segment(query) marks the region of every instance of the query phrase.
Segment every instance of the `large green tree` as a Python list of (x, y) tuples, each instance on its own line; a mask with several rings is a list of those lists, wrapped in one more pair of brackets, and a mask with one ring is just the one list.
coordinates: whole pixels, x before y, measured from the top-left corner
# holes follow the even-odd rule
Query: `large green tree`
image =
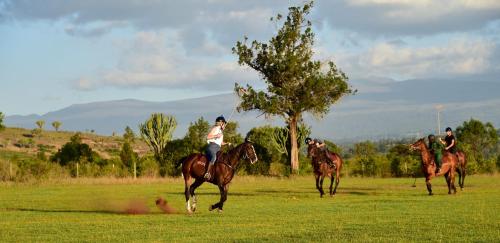
[(190, 125), (186, 134), (184, 138), (189, 145), (191, 152), (192, 153), (203, 152), (206, 145), (207, 144), (206, 139), (208, 133), (210, 128), (209, 122), (207, 121), (202, 117), (200, 117), (196, 122), (192, 123), (190, 123)]
[(470, 119), (469, 121), (465, 121), (462, 125), (456, 128), (457, 143), (460, 147), (460, 143), (464, 143), (470, 146), (472, 151), (475, 158), (481, 160), (484, 158), (488, 157), (495, 147), (499, 140), (498, 136), (497, 131), (493, 125), (489, 121), (485, 124), (478, 120)]
[(168, 143), (171, 139), (174, 131), (177, 125), (176, 119), (172, 116), (168, 116), (161, 113), (153, 113), (149, 119), (139, 126), (141, 135), (144, 140), (152, 150), (154, 154), (154, 156), (160, 167), (160, 175), (165, 176), (167, 172), (167, 161), (168, 156), (166, 152), (166, 148)]
[[(125, 140), (125, 141), (122, 146), (122, 148), (120, 152), (120, 158), (122, 162), (127, 168), (129, 172), (134, 173), (134, 169), (137, 168), (136, 164), (138, 160), (138, 155), (135, 151), (134, 153), (132, 146), (130, 144), (129, 140)], [(136, 174), (133, 174), (135, 179)]]
[(239, 56), (239, 65), (245, 65), (257, 71), (267, 85), (267, 91), (257, 91), (248, 84), (245, 89), (239, 84), (235, 84), (235, 90), (240, 95), (241, 101), (238, 108), (239, 111), (259, 110), (267, 116), (281, 116), (286, 122), (289, 127), (291, 146), (290, 160), (292, 171), (297, 173), (299, 168), (299, 153), (297, 141), (297, 124), (302, 121), (303, 113), (308, 112), (319, 118), (328, 113), (330, 106), (343, 96), (352, 92), (347, 82), (348, 78), (343, 72), (338, 69), (332, 61), (324, 63), (313, 59), (313, 54), (314, 35), (311, 21), (306, 18), (313, 5), (312, 1), (300, 7), (290, 7), (288, 15), (285, 19), (279, 13), (274, 20), (283, 24), (276, 34), (267, 44), (256, 41), (249, 44), (246, 36), (243, 42), (238, 41), (232, 51)]
[(224, 142), (229, 143), (236, 146), (237, 145), (243, 142), (243, 140), (244, 140), (242, 136), (237, 130), (239, 126), (237, 122), (229, 121), (226, 125), (224, 129)]

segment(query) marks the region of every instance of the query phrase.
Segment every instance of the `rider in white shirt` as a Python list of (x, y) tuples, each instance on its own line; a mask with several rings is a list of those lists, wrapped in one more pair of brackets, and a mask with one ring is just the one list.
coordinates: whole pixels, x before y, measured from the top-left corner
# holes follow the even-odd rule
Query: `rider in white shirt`
[(209, 163), (208, 164), (204, 178), (208, 180), (211, 178), (211, 170), (217, 158), (216, 156), (217, 152), (221, 149), (221, 146), (227, 144), (223, 142), (223, 131), (226, 125), (226, 120), (222, 115), (216, 118), (215, 124), (210, 131), (207, 136), (207, 140), (208, 146), (206, 150), (206, 155)]

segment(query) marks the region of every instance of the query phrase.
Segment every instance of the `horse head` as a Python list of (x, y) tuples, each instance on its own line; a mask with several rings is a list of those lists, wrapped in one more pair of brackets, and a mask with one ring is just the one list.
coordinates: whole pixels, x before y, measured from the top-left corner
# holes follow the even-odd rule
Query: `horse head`
[(307, 156), (308, 158), (315, 157), (316, 155), (316, 145), (314, 144), (309, 144), (308, 147), (307, 152)]
[(243, 156), (244, 159), (248, 159), (249, 160), (251, 164), (254, 164), (256, 161), (257, 163), (258, 158), (255, 151), (254, 147), (251, 141), (247, 138), (246, 138), (242, 148), (244, 153)]
[(410, 145), (410, 149), (411, 151), (418, 150), (422, 150), (426, 147), (424, 138), (422, 138), (418, 140), (414, 143)]

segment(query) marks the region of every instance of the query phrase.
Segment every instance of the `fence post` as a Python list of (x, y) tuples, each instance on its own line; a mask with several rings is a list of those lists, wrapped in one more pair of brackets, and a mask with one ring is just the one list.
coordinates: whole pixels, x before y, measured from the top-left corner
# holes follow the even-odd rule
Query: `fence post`
[(76, 165), (76, 176), (78, 179), (79, 175), (79, 162), (77, 162)]
[(10, 159), (9, 162), (9, 180), (12, 180), (12, 163)]
[(135, 180), (137, 176), (137, 172), (136, 163), (134, 160), (133, 164), (134, 168), (134, 180)]

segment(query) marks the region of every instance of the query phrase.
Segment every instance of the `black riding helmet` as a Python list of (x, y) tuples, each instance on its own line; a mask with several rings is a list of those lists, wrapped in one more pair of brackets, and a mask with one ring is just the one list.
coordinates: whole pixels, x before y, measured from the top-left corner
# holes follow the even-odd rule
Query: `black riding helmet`
[(226, 123), (226, 122), (225, 118), (221, 115), (222, 116), (217, 117), (215, 121), (216, 122), (222, 121), (222, 122)]
[(447, 132), (450, 131), (451, 133), (452, 129), (449, 127), (447, 127), (445, 131)]
[(310, 140), (311, 141), (313, 140), (309, 137), (308, 136), (305, 140), (305, 143), (308, 144), (309, 144)]

